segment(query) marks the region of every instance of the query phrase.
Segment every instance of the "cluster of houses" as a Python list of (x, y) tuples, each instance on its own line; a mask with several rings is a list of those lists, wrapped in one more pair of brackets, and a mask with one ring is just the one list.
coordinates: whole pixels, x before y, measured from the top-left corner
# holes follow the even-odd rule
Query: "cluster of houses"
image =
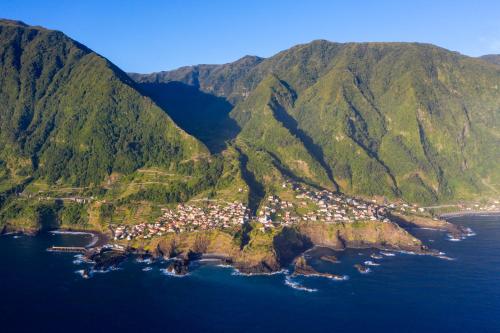
[[(282, 184), (283, 188), (291, 187), (295, 194), (296, 204), (289, 201), (282, 200), (277, 196), (272, 195), (268, 197), (266, 202), (259, 211), (257, 219), (260, 222), (266, 227), (272, 227), (277, 224), (288, 225), (301, 221), (321, 221), (329, 223), (340, 222), (349, 222), (359, 220), (371, 220), (388, 221), (387, 216), (387, 207), (379, 205), (374, 202), (367, 203), (359, 200), (325, 190), (313, 190), (296, 183), (288, 181)], [(297, 208), (303, 207), (307, 207), (312, 203), (314, 208), (302, 214), (297, 214)]]
[(205, 230), (229, 228), (242, 225), (250, 220), (250, 211), (245, 205), (240, 202), (234, 202), (223, 205), (216, 203), (211, 203), (204, 206), (200, 206), (179, 204), (176, 209), (170, 209), (166, 208), (162, 209), (163, 215), (154, 223), (146, 223), (130, 226), (118, 226), (114, 231), (114, 240), (123, 239), (129, 240), (139, 238), (147, 239), (156, 236), (161, 236), (167, 233), (176, 233), (189, 232), (199, 230)]
[(301, 222), (312, 222), (319, 221), (329, 223), (364, 221), (389, 221), (389, 211), (394, 210), (411, 213), (424, 213), (424, 208), (404, 203), (395, 203), (379, 204), (375, 200), (367, 201), (328, 191), (314, 189), (292, 181), (285, 181), (282, 186), (288, 193), (289, 200), (284, 200), (277, 195), (269, 195), (261, 204), (256, 216), (252, 216), (250, 209), (240, 202), (224, 203), (214, 201), (199, 205), (180, 204), (174, 209), (164, 208), (162, 216), (154, 223), (144, 223), (132, 226), (118, 226), (114, 231), (114, 239), (122, 239), (149, 238), (169, 233), (178, 233), (205, 230), (231, 228), (237, 228), (248, 222), (256, 222), (261, 224), (261, 229), (272, 228), (279, 226), (289, 226)]
[(500, 211), (500, 202), (499, 200), (495, 200), (491, 202), (484, 204), (478, 204), (462, 205), (458, 206), (463, 210), (468, 211), (478, 211), (491, 212), (495, 212)]

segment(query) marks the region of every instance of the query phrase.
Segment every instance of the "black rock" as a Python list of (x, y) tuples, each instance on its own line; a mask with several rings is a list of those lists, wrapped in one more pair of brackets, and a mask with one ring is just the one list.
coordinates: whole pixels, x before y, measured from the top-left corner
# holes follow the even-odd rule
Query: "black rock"
[(185, 275), (188, 273), (189, 261), (184, 259), (176, 259), (171, 262), (170, 263), (167, 268), (167, 272), (177, 275)]

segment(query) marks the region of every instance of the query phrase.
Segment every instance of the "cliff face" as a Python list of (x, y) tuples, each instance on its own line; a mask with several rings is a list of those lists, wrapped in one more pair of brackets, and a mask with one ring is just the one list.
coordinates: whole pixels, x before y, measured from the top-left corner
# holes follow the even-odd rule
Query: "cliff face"
[(397, 213), (393, 213), (392, 218), (397, 224), (405, 228), (411, 229), (412, 228), (425, 228), (436, 229), (448, 232), (450, 234), (456, 237), (460, 237), (467, 233), (466, 229), (444, 220), (418, 216), (408, 216)]
[(325, 224), (318, 223), (303, 224), (298, 227), (299, 232), (303, 235), (309, 238), (314, 245), (319, 245), (337, 249), (350, 248), (365, 247), (386, 248), (398, 250), (415, 251), (419, 252), (423, 250), (421, 241), (416, 238), (394, 223), (373, 221), (368, 221), (364, 222)]
[(134, 247), (143, 247), (157, 256), (170, 257), (181, 255), (185, 257), (191, 254), (204, 255), (215, 255), (230, 260), (237, 269), (244, 273), (271, 273), (289, 266), (296, 258), (315, 245), (328, 247), (336, 249), (370, 247), (387, 249), (411, 251), (419, 253), (431, 253), (419, 240), (394, 223), (386, 222), (368, 221), (364, 222), (326, 224), (321, 222), (303, 224), (293, 228), (285, 227), (263, 232), (255, 228), (249, 232), (249, 242), (242, 247), (235, 235), (221, 231), (213, 231), (189, 233), (168, 236), (141, 244), (134, 244)]

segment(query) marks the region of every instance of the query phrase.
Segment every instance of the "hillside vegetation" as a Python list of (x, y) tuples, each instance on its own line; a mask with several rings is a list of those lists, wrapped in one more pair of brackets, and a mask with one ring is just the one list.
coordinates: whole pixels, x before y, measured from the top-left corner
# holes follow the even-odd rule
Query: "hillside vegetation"
[(199, 65), (151, 74), (126, 74), (106, 59), (60, 32), (7, 20), (0, 21), (0, 224), (36, 229), (60, 225), (81, 228), (105, 229), (109, 224), (130, 224), (155, 221), (164, 208), (192, 200), (241, 201), (256, 213), (265, 195), (278, 194), (294, 199), (281, 185), (288, 179), (315, 187), (363, 197), (384, 197), (422, 203), (468, 200), (498, 195), (500, 180), (500, 67), (494, 64), (496, 57), (472, 58), (431, 45), (411, 43), (336, 43), (320, 40), (290, 48), (266, 59), (250, 55), (224, 65)]
[[(480, 59), (467, 57), (432, 45), (413, 43), (352, 43), (342, 44), (319, 40), (283, 51), (268, 59), (246, 57), (232, 64), (185, 67), (175, 71), (132, 76), (140, 82), (183, 82), (203, 92), (225, 98), (234, 106), (230, 114), (241, 129), (235, 140), (236, 144), (244, 143), (244, 147), (266, 152), (270, 161), (278, 161), (282, 170), (322, 187), (337, 188), (346, 193), (367, 196), (401, 197), (412, 202), (431, 202), (463, 199), (468, 200), (487, 193), (496, 195), (500, 178), (499, 165), (500, 68)], [(259, 179), (263, 186), (268, 185), (265, 179)], [(197, 111), (201, 114), (205, 111), (201, 108)]]

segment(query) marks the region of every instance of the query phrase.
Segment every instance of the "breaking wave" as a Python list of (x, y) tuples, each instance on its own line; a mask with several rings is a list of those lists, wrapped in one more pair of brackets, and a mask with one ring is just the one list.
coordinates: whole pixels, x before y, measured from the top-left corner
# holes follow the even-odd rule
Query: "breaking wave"
[(189, 273), (183, 275), (179, 275), (174, 272), (169, 272), (168, 269), (164, 268), (166, 269), (160, 269), (160, 270), (164, 275), (174, 277), (180, 278), (185, 277), (189, 275)]
[(381, 265), (372, 261), (365, 261), (364, 264), (368, 266), (379, 266)]
[(286, 285), (294, 289), (307, 292), (316, 292), (319, 290), (312, 288), (308, 288), (304, 286), (303, 286), (297, 282), (293, 281), (289, 276), (286, 276), (285, 279), (285, 285)]
[(244, 273), (238, 270), (239, 269), (234, 269), (234, 271), (232, 274), (232, 275), (239, 276), (267, 276), (281, 274), (289, 274), (289, 271), (285, 269), (280, 270), (275, 272), (271, 272), (253, 273)]

